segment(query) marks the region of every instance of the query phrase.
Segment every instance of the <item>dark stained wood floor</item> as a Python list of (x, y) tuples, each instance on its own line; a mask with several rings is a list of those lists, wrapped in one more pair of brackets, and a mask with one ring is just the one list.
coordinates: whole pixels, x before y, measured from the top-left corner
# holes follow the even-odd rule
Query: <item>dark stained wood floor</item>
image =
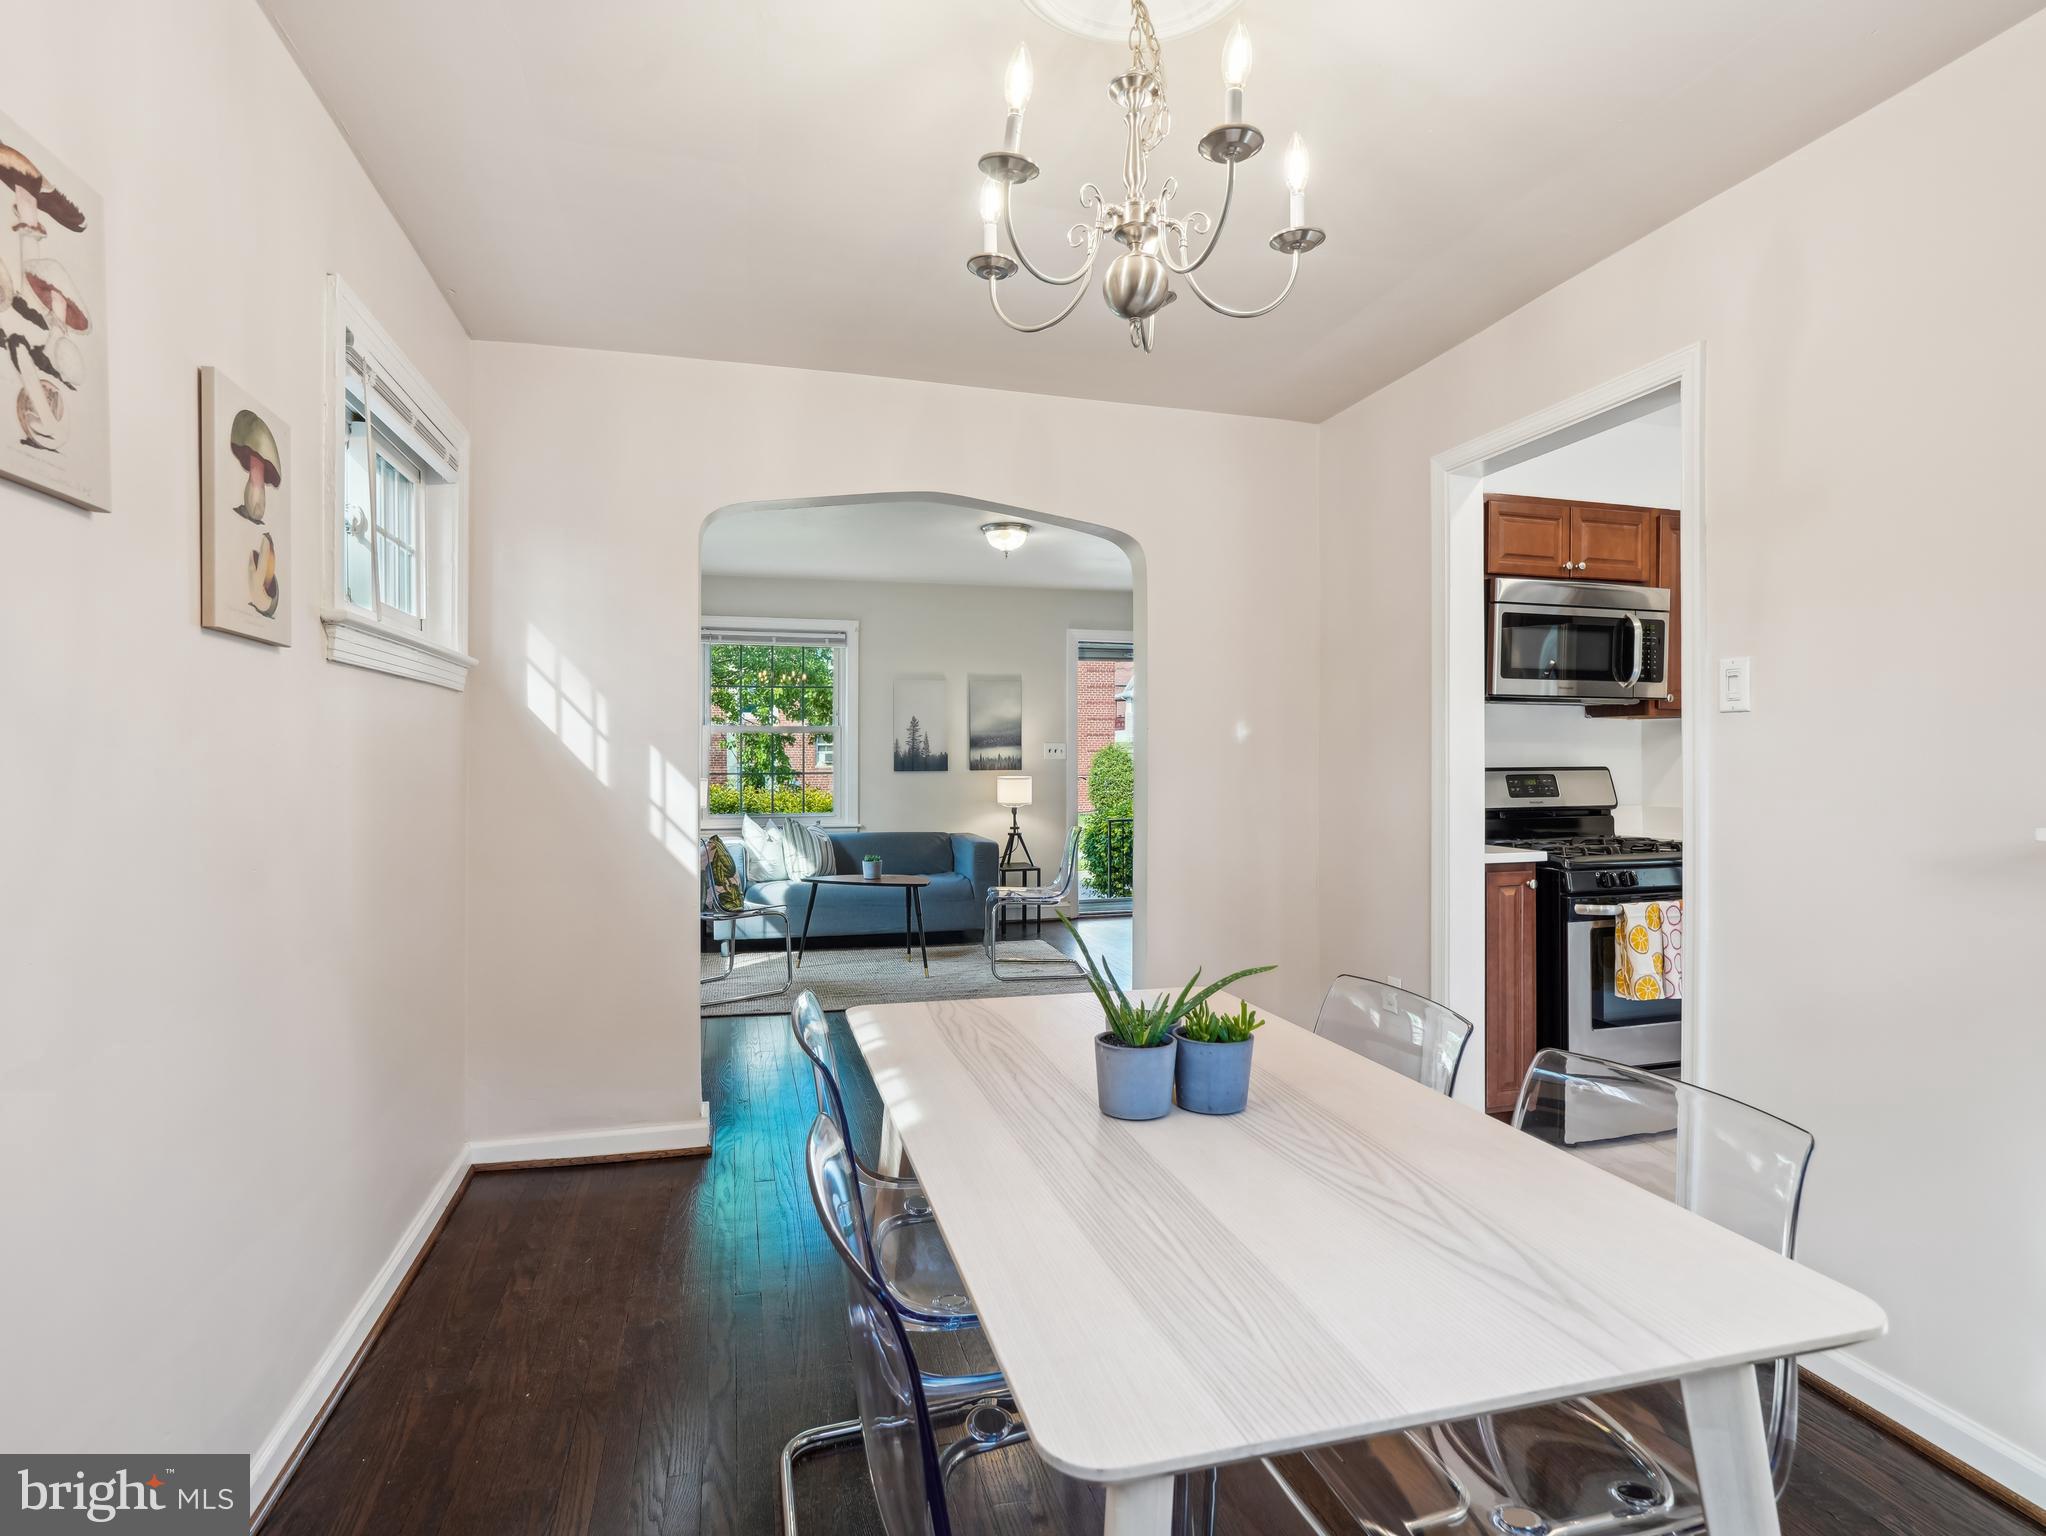
[[(706, 1081), (717, 1142), (713, 1158), (479, 1174), (263, 1528), (267, 1536), (431, 1532), (451, 1536), (772, 1533), (779, 1528), (776, 1464), (781, 1445), (796, 1429), (849, 1416), (853, 1408), (837, 1261), (815, 1230), (797, 1159), (814, 1100), (782, 1018), (705, 1021)], [(1806, 1393), (1797, 1471), (1781, 1509), (1784, 1536), (2038, 1536), (2038, 1528), (1814, 1393)], [(804, 1536), (878, 1536), (880, 1525), (858, 1453), (836, 1453), (807, 1460), (798, 1470)], [(974, 1484), (986, 1530), (1060, 1529), (1030, 1517), (1057, 1504), (1083, 1530), (1096, 1502), (1083, 1490), (1056, 1485), (1018, 1464)], [(1263, 1480), (1244, 1472), (1224, 1482), (1223, 1531), (1277, 1533), (1290, 1528), (1260, 1495)], [(879, 1116), (870, 1085), (854, 1069), (854, 1111), (868, 1146)]]

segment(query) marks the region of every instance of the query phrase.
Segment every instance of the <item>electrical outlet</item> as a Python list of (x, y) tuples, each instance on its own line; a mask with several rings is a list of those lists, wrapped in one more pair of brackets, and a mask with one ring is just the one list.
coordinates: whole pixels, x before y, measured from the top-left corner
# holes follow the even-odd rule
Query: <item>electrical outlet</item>
[(1067, 754), (1066, 744), (1060, 743), (1045, 743), (1043, 749), (1045, 758), (1049, 760), (1063, 760)]
[(1403, 985), (1400, 978), (1396, 975), (1392, 975), (1387, 978), (1388, 984), (1397, 988)]

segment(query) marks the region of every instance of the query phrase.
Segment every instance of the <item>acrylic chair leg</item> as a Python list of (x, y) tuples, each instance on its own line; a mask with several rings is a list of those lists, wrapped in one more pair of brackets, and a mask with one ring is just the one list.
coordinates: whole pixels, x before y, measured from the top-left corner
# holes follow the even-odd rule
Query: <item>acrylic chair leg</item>
[(1219, 1492), (1219, 1474), (1215, 1468), (1179, 1474), (1176, 1480), (1177, 1529), (1180, 1536), (1214, 1536)]

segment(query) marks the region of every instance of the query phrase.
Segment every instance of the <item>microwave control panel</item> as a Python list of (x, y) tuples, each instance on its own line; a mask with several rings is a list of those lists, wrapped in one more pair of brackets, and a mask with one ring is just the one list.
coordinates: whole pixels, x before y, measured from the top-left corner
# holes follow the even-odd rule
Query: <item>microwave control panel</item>
[(1660, 682), (1665, 680), (1665, 651), (1666, 621), (1651, 619), (1642, 621), (1642, 659), (1641, 676), (1644, 681)]

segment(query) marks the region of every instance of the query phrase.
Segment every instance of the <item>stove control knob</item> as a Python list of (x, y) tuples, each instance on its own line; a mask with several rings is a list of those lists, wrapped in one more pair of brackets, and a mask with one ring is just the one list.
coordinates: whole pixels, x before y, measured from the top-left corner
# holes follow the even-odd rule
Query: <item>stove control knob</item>
[(1618, 876), (1619, 884), (1626, 887), (1635, 887), (1639, 881), (1635, 871), (1623, 871)]
[(1609, 871), (1601, 871), (1596, 874), (1596, 884), (1603, 888), (1609, 888), (1615, 884), (1613, 872)]

